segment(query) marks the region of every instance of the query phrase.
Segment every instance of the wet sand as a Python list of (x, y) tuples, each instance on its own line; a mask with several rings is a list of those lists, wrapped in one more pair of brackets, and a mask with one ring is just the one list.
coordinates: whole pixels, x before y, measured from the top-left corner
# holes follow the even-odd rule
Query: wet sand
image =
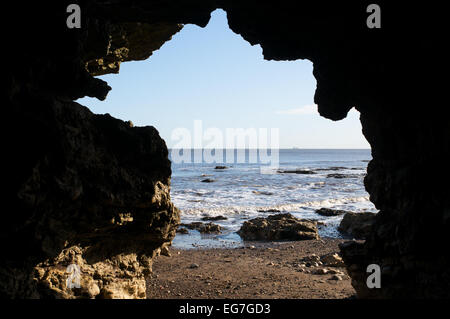
[[(338, 244), (346, 240), (338, 239), (325, 238), (318, 240), (314, 240), (290, 242), (246, 242), (246, 248), (195, 249), (185, 250), (171, 248), (170, 252), (171, 256), (159, 256), (154, 260), (153, 273), (147, 283), (147, 295), (149, 299), (191, 299), (230, 298), (234, 299), (245, 298), (257, 299), (255, 298), (332, 299), (350, 298), (356, 294), (343, 267), (328, 267), (324, 266), (310, 267), (299, 266), (301, 258), (315, 254), (319, 256), (332, 252), (339, 252)], [(345, 274), (339, 276), (341, 280), (336, 280), (336, 274), (313, 274), (318, 268), (324, 268), (332, 272), (339, 271)]]

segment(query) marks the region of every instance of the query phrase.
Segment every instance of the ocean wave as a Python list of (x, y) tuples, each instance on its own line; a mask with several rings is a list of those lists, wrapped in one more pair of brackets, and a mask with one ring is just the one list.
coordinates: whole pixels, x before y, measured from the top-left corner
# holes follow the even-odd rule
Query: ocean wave
[(182, 209), (182, 215), (191, 215), (202, 216), (206, 214), (211, 216), (224, 215), (231, 216), (236, 215), (261, 214), (261, 211), (279, 210), (281, 212), (292, 212), (312, 209), (316, 209), (324, 207), (329, 208), (340, 205), (345, 205), (358, 203), (369, 202), (369, 196), (361, 196), (357, 197), (351, 197), (335, 199), (329, 199), (285, 204), (264, 206), (214, 206), (198, 208), (192, 208)]

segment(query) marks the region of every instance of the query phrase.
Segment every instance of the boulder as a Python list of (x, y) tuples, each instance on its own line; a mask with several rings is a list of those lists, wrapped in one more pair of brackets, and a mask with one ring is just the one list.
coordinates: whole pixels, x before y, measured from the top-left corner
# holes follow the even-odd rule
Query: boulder
[(226, 166), (216, 166), (215, 169), (218, 170), (223, 170), (229, 168)]
[(229, 219), (227, 217), (220, 215), (216, 216), (206, 216), (202, 217), (202, 220), (205, 221), (212, 221), (225, 220)]
[(300, 262), (304, 263), (317, 264), (320, 262), (320, 258), (319, 256), (315, 254), (311, 254), (311, 255), (306, 256), (300, 259)]
[(327, 208), (321, 208), (315, 211), (315, 212), (320, 215), (323, 216), (336, 216), (343, 215), (349, 212), (344, 210), (339, 210)]
[(314, 171), (302, 169), (296, 169), (292, 170), (278, 170), (277, 173), (284, 174), (307, 174), (305, 175), (313, 174), (317, 174)]
[(331, 253), (323, 255), (320, 257), (320, 261), (324, 264), (323, 265), (330, 267), (343, 267), (345, 266), (343, 261), (339, 254), (335, 253)]
[(278, 209), (269, 209), (265, 210), (263, 209), (259, 209), (258, 212), (267, 213), (277, 213), (282, 212)]
[(221, 233), (222, 229), (222, 227), (221, 226), (210, 222), (208, 223), (197, 222), (193, 222), (189, 224), (181, 224), (181, 226), (183, 226), (187, 228), (192, 230), (196, 230), (204, 234), (217, 233)]
[(330, 178), (335, 178), (339, 179), (350, 178), (356, 178), (360, 177), (356, 174), (346, 174), (336, 173), (332, 173), (334, 174), (329, 174), (325, 177)]
[(344, 216), (338, 228), (341, 233), (353, 236), (356, 239), (365, 239), (369, 233), (375, 220), (376, 213), (365, 212), (359, 213), (348, 212)]
[(299, 219), (288, 213), (271, 215), (265, 218), (261, 217), (244, 222), (238, 233), (244, 240), (304, 240), (319, 239), (319, 237), (316, 222)]
[(342, 275), (338, 275), (337, 274), (333, 275), (333, 276), (329, 278), (329, 280), (342, 281), (343, 279)]

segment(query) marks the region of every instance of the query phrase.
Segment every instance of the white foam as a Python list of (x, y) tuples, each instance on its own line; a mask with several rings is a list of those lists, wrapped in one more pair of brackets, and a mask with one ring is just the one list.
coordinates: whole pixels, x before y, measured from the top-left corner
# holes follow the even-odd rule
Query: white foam
[(312, 209), (325, 207), (328, 208), (335, 206), (367, 202), (371, 204), (369, 200), (369, 196), (362, 196), (358, 197), (354, 197), (335, 199), (330, 199), (314, 201), (309, 201), (291, 204), (287, 204), (263, 206), (217, 206), (197, 208), (192, 208), (182, 209), (182, 215), (190, 215), (201, 216), (206, 214), (212, 216), (224, 215), (229, 216), (246, 214), (251, 213), (261, 213), (257, 211), (279, 210), (281, 212), (290, 212), (301, 211), (309, 208)]

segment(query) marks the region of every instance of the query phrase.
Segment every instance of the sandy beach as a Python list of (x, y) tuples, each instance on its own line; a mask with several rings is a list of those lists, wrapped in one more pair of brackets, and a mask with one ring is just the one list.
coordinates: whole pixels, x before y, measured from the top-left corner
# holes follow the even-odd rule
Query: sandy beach
[(345, 240), (339, 239), (324, 238), (319, 240), (311, 240), (290, 242), (246, 242), (245, 248), (188, 249), (190, 250), (170, 248), (170, 257), (161, 255), (155, 259), (153, 266), (153, 273), (147, 283), (147, 299), (169, 299), (230, 298), (234, 299), (247, 298), (337, 299), (352, 298), (355, 294), (344, 267), (330, 267), (323, 265), (304, 265), (302, 258), (316, 255), (321, 256), (328, 253), (339, 252), (338, 244)]

